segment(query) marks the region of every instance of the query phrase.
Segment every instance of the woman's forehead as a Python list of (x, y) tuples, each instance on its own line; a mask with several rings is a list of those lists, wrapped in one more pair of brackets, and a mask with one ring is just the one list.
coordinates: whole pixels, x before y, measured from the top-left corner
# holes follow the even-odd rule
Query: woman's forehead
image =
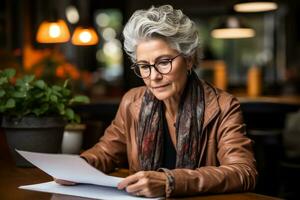
[(147, 39), (149, 40), (144, 40), (139, 42), (136, 49), (136, 60), (139, 60), (152, 61), (157, 58), (161, 56), (171, 56), (177, 53), (178, 53), (178, 51), (172, 48), (170, 44), (165, 41), (161, 39)]

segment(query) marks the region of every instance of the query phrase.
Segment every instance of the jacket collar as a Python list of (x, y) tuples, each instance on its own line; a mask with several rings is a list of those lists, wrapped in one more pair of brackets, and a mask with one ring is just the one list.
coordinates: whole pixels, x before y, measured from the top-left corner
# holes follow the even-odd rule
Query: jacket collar
[[(204, 94), (204, 98), (205, 104), (203, 128), (204, 129), (210, 122), (220, 111), (220, 109), (218, 101), (218, 92), (213, 86), (206, 82), (201, 80), (202, 86), (203, 84)], [(131, 107), (132, 105), (131, 110), (134, 117), (135, 115), (136, 120), (138, 120), (139, 112), (143, 95), (146, 90), (146, 86), (142, 86), (144, 87), (140, 87), (139, 91), (137, 96), (139, 96), (136, 101), (132, 102)]]
[(212, 119), (220, 112), (220, 109), (218, 101), (218, 93), (216, 89), (208, 83), (203, 81), (201, 81), (203, 86), (204, 92), (204, 97), (205, 105), (204, 116), (203, 129), (207, 126)]

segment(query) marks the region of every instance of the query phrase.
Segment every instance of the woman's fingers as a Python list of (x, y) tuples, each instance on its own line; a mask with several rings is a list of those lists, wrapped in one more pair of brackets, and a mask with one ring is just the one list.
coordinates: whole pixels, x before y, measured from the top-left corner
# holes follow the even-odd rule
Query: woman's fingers
[(118, 184), (118, 189), (122, 190), (123, 189), (124, 189), (128, 186), (137, 182), (139, 179), (137, 175), (137, 173), (132, 175), (131, 175), (127, 177), (122, 181)]
[(147, 171), (140, 171), (133, 175), (129, 176), (123, 180), (123, 181), (118, 184), (118, 189), (126, 189), (127, 192), (136, 196), (141, 196), (152, 197), (163, 196), (165, 193), (165, 188), (166, 176), (163, 172)]
[(76, 183), (74, 182), (64, 180), (60, 179), (53, 178), (56, 183), (63, 185), (76, 185)]

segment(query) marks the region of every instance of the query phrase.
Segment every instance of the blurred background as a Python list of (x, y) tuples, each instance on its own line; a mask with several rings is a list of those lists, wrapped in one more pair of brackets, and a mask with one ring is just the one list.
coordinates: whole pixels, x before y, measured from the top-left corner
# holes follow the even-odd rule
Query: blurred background
[[(200, 76), (204, 77), (221, 88), (237, 94), (245, 95), (250, 93), (248, 81), (256, 81), (259, 86), (254, 86), (254, 96), (263, 95), (299, 95), (300, 42), (299, 35), (299, 4), (298, 0), (278, 1), (275, 10), (243, 12), (234, 10), (234, 6), (242, 1), (232, 0), (215, 0), (159, 1), (160, 0), (149, 1), (127, 0), (123, 1), (73, 0), (50, 1), (46, 0), (4, 0), (1, 5), (0, 16), (0, 68), (14, 67), (24, 72), (33, 72), (38, 76), (54, 81), (58, 79), (67, 77), (73, 79), (76, 84), (76, 90), (90, 95), (94, 101), (106, 97), (119, 96), (130, 88), (141, 84), (140, 80), (136, 78), (129, 68), (130, 63), (122, 48), (122, 38), (121, 34), (123, 26), (134, 10), (169, 3), (175, 7), (181, 9), (196, 22), (202, 42), (203, 52), (203, 61), (197, 69)], [(42, 22), (53, 22), (61, 19), (68, 32), (65, 39), (55, 41), (37, 34)], [(87, 42), (81, 44), (75, 41), (76, 28), (93, 28), (97, 41)], [(239, 33), (235, 36), (226, 35), (227, 33), (212, 32), (221, 26), (226, 28), (230, 23), (253, 32)]]
[[(300, 0), (290, 0), (265, 1), (268, 10), (247, 10), (242, 4), (246, 1), (232, 0), (174, 0), (170, 1), (154, 0), (149, 1), (131, 0), (114, 1), (86, 0), (2, 0), (0, 10), (0, 70), (7, 68), (16, 68), (19, 74), (32, 73), (50, 83), (58, 83), (70, 78), (73, 92), (88, 95), (91, 99), (91, 104), (75, 108), (82, 114), (84, 122), (88, 124), (84, 138), (83, 149), (89, 148), (98, 138), (114, 116), (121, 96), (129, 89), (142, 84), (141, 80), (134, 75), (130, 68), (131, 63), (124, 51), (122, 45), (122, 30), (125, 23), (136, 9), (146, 9), (153, 5), (171, 4), (178, 9), (182, 9), (184, 13), (194, 20), (198, 28), (202, 43), (203, 53), (203, 60), (195, 69), (199, 76), (221, 89), (225, 90), (237, 96), (240, 101), (249, 135), (255, 142), (255, 149), (260, 177), (256, 192), (295, 200), (299, 195), (299, 184), (293, 181), (300, 177), (300, 152), (299, 147), (300, 137), (299, 118), (300, 93)], [(258, 2), (263, 3), (259, 0), (253, 0), (248, 2)]]

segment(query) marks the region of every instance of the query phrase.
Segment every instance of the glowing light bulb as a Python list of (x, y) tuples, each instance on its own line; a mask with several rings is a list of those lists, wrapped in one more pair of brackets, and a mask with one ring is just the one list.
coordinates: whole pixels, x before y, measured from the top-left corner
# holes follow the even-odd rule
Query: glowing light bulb
[(55, 23), (54, 23), (50, 25), (49, 30), (49, 36), (53, 38), (56, 38), (60, 36), (61, 32), (60, 27)]
[(91, 41), (92, 37), (91, 33), (87, 31), (82, 31), (84, 32), (81, 32), (79, 36), (81, 42), (82, 41), (83, 43), (87, 43)]

